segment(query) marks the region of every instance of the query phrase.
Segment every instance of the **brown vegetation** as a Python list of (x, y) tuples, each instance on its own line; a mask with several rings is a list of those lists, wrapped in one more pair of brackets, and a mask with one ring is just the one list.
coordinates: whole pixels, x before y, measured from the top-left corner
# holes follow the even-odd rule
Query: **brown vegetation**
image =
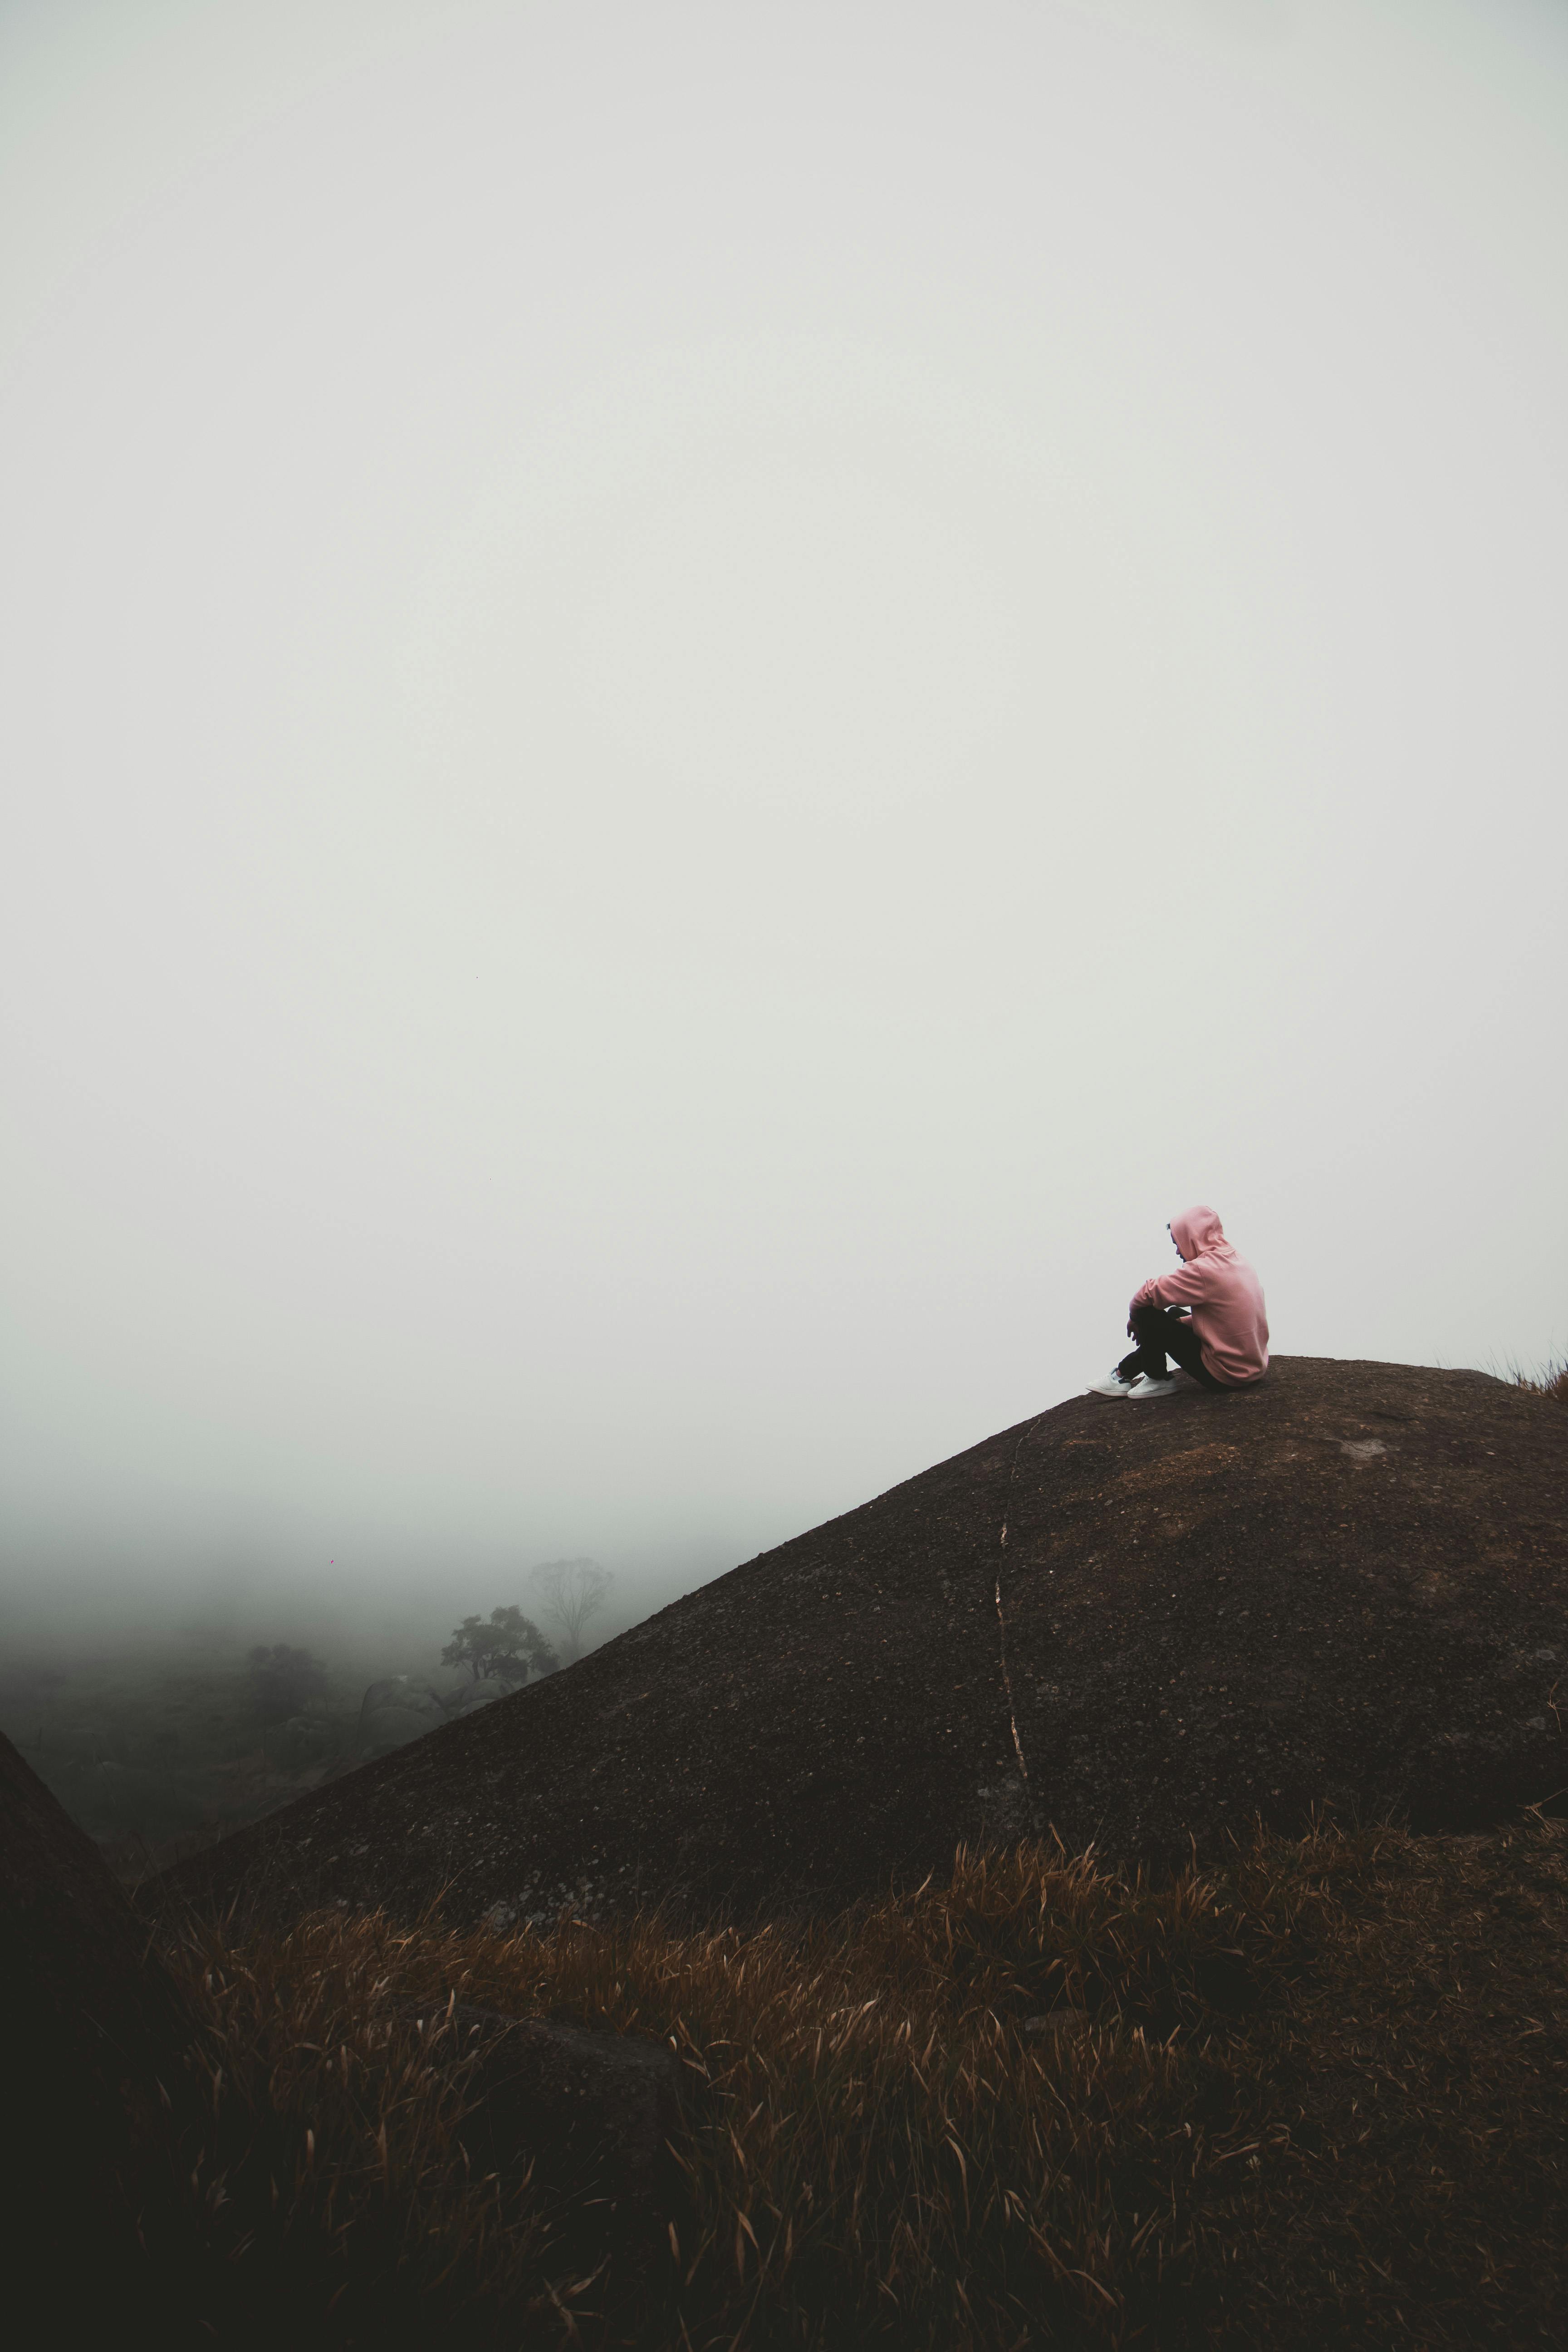
[[(1261, 1840), (1215, 1874), (1192, 1869), (1156, 1887), (1038, 1844), (958, 1856), (950, 1879), (814, 1924), (684, 1933), (653, 1916), (497, 1933), (321, 1910), (290, 1925), (165, 1923), (164, 1946), (201, 2011), (209, 2125), (191, 2160), (209, 2254), (201, 2316), (226, 2343), (619, 2345), (710, 2352), (721, 2347), (1021, 2348), (1042, 2345), (1430, 2346), (1559, 2341), (1568, 2316), (1561, 2250), (1568, 2235), (1568, 1883), (1563, 1828), (1538, 1816), (1489, 1835), (1419, 1840), (1394, 1831)], [(689, 2078), (686, 2208), (657, 2272), (623, 2261), (610, 2215), (552, 2207), (526, 2176), (469, 2177), (461, 2143), (471, 2078), (444, 2020), (453, 2003), (670, 2038)]]

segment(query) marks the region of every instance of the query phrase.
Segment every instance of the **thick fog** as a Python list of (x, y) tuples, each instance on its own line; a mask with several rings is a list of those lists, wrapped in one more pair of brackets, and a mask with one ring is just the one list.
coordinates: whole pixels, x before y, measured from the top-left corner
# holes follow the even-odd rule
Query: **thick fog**
[(6, 0), (0, 11), (0, 766), (4, 766), (5, 1606), (13, 1629), (78, 1614), (291, 1633), (340, 1617), (516, 1601), (531, 1562), (586, 1553), (616, 1570), (617, 1622), (1087, 1384), (1118, 1353), (1129, 1292), (1172, 1260), (1166, 1218), (1206, 1200), (1263, 1275), (1278, 1350), (1531, 1368), (1566, 1344), (1563, 1067), (1568, 599), (1568, 15), (1552, 0)]

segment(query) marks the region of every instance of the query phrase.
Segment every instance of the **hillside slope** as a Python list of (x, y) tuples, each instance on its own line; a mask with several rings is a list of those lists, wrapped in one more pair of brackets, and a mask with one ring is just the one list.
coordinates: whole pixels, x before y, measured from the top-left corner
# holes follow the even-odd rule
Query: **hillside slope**
[(1219, 1397), (1191, 1387), (1160, 1405), (1077, 1397), (720, 1578), (565, 1671), (301, 1800), (171, 1874), (172, 1885), (203, 1902), (274, 1892), (384, 1906), (405, 1916), (441, 1890), (454, 1921), (598, 1909), (640, 1897), (740, 1907), (840, 1901), (949, 1864), (956, 1843), (1047, 1828), (1119, 1861), (1211, 1850), (1254, 1815), (1291, 1829), (1319, 1802), (1368, 1814), (1399, 1807), (1417, 1828), (1472, 1826), (1568, 1787), (1568, 1750), (1553, 1695), (1568, 1657), (1568, 1418), (1560, 1405), (1475, 1372), (1285, 1357), (1257, 1392)]

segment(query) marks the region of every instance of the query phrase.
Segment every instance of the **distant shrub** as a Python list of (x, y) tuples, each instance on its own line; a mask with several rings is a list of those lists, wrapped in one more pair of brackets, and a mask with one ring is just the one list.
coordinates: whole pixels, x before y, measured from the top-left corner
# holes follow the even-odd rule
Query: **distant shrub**
[(304, 1649), (279, 1643), (256, 1646), (248, 1653), (245, 1673), (250, 1703), (265, 1723), (279, 1722), (300, 1713), (311, 1699), (325, 1696), (330, 1684), (324, 1668)]

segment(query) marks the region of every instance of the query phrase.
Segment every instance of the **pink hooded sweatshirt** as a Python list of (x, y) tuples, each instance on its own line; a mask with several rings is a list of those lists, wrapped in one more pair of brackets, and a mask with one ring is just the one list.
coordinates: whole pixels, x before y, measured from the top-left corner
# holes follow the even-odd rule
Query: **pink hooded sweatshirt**
[(1211, 1208), (1200, 1204), (1172, 1219), (1169, 1231), (1184, 1264), (1169, 1274), (1145, 1280), (1130, 1305), (1189, 1306), (1204, 1363), (1215, 1378), (1230, 1384), (1242, 1384), (1261, 1377), (1268, 1370), (1268, 1327), (1263, 1292), (1257, 1273), (1225, 1237), (1219, 1217)]

